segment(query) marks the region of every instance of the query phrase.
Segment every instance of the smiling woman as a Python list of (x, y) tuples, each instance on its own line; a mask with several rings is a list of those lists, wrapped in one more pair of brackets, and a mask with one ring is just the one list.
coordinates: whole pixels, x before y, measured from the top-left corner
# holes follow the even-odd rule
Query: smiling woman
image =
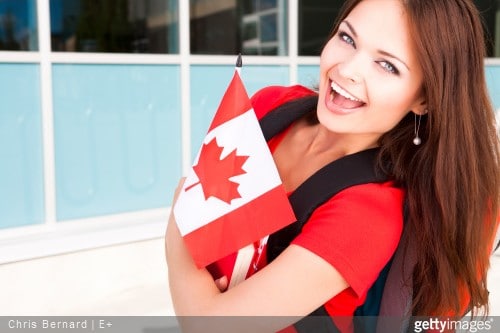
[[(470, 0), (433, 1), (429, 0), (397, 1), (347, 0), (321, 54), (318, 93), (301, 86), (263, 88), (252, 97), (252, 106), (263, 122), (270, 114), (283, 130), (270, 136), (268, 143), (285, 189), (296, 212), (327, 182), (355, 176), (365, 167), (383, 177), (345, 186), (337, 193), (329, 194), (310, 209), (311, 214), (287, 227), (270, 235), (265, 249), (267, 256), (256, 272), (240, 284), (226, 290), (226, 278), (215, 282), (206, 270), (196, 268), (181, 238), (173, 214), (170, 218), (166, 236), (166, 248), (171, 293), (176, 313), (180, 315), (255, 316), (287, 316), (285, 320), (267, 329), (276, 330), (310, 314), (331, 316), (327, 329), (352, 332), (354, 323), (344, 318), (355, 315), (367, 299), (368, 292), (398, 247), (413, 255), (403, 260), (413, 282), (413, 290), (400, 289), (395, 293), (408, 293), (409, 299), (398, 303), (397, 315), (446, 316), (462, 316), (468, 307), (487, 308), (488, 296), (485, 285), (489, 256), (495, 234), (499, 201), (499, 150), (492, 106), (488, 100), (483, 67), (484, 50), (482, 28), (478, 12)], [(374, 153), (376, 157), (352, 163), (345, 174), (331, 167), (356, 156)], [(404, 276), (400, 266), (392, 270), (400, 280)], [(241, 325), (250, 331), (267, 331), (251, 325)], [(286, 110), (296, 117), (285, 123)], [(254, 249), (257, 256), (262, 248), (262, 239)], [(307, 192), (305, 197), (295, 196), (302, 191)], [(299, 321), (294, 328), (300, 331), (302, 325)], [(403, 233), (403, 214), (406, 221)], [(377, 307), (371, 314), (379, 314)]]

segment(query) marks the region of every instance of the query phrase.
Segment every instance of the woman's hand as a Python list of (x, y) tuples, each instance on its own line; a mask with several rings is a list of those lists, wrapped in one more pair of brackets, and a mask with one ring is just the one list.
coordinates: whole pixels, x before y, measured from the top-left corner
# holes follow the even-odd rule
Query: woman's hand
[(227, 276), (224, 276), (220, 278), (215, 280), (215, 283), (219, 291), (223, 292), (227, 290), (228, 286), (228, 280)]

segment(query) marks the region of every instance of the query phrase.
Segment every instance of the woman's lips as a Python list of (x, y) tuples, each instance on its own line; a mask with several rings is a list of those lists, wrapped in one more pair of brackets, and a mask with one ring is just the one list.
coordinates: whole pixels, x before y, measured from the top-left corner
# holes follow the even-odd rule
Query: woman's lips
[(334, 82), (330, 80), (330, 90), (327, 96), (327, 105), (330, 110), (337, 113), (346, 114), (356, 110), (367, 104), (359, 99), (353, 96)]

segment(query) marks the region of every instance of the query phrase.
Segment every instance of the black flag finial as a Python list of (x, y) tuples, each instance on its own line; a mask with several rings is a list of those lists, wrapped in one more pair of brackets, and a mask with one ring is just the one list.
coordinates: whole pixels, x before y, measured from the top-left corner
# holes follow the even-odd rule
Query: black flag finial
[(242, 66), (242, 57), (240, 52), (237, 59), (236, 66), (237, 68), (241, 68)]

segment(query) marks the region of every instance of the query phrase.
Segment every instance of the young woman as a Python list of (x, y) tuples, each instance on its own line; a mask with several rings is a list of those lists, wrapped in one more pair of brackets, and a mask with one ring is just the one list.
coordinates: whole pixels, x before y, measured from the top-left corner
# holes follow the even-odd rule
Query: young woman
[[(166, 235), (166, 251), (171, 292), (176, 314), (207, 316), (287, 316), (278, 324), (270, 325), (270, 331), (279, 329), (323, 306), (330, 316), (351, 316), (358, 305), (363, 303), (366, 293), (397, 248), (403, 228), (403, 201), (407, 202), (408, 212), (404, 228), (414, 241), (416, 260), (412, 275), (413, 283), (412, 315), (463, 315), (469, 307), (488, 307), (486, 279), (492, 243), (497, 225), (499, 194), (499, 150), (493, 110), (487, 95), (483, 63), (484, 56), (483, 33), (478, 13), (471, 0), (386, 0), (348, 0), (321, 55), (317, 108), (270, 140), (269, 144), (285, 188), (290, 193), (329, 162), (373, 148), (378, 148), (379, 166), (390, 176), (387, 182), (356, 185), (341, 191), (315, 210), (300, 233), (279, 256), (244, 282), (224, 292), (223, 280), (216, 284), (208, 272), (196, 268), (180, 237), (174, 218), (170, 217)], [(305, 88), (296, 87), (267, 87), (252, 97), (252, 104), (259, 117), (284, 102), (315, 93)]]

